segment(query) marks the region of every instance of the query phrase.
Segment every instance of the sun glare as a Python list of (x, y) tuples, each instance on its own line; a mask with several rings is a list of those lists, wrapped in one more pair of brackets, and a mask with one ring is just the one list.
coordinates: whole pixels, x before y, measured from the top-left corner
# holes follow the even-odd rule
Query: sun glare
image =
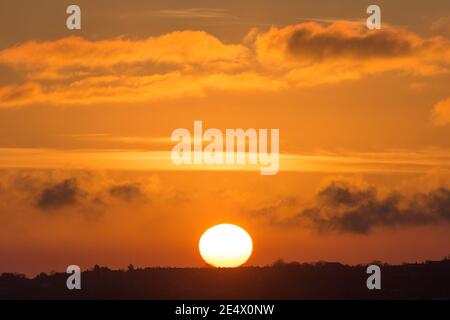
[(216, 267), (229, 267), (227, 268), (237, 267), (245, 263), (251, 255), (253, 247), (252, 240), (249, 234), (245, 230), (238, 226), (231, 224), (219, 224), (208, 229), (201, 237), (199, 243), (199, 248), (202, 258), (209, 264)]

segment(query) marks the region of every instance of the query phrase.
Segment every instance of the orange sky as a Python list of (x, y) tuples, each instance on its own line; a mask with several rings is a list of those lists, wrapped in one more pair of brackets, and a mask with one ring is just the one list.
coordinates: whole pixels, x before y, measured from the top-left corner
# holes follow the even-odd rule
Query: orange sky
[[(77, 1), (82, 10), (82, 31), (70, 31), (65, 28), (65, 2), (49, 0), (38, 6), (24, 1), (5, 1), (0, 12), (0, 224), (0, 271), (37, 272), (63, 269), (71, 263), (87, 268), (97, 263), (119, 268), (128, 265), (203, 266), (196, 244), (202, 232), (212, 225), (227, 222), (242, 225), (254, 238), (254, 253), (248, 264), (268, 264), (279, 258), (302, 261), (332, 260), (355, 264), (378, 259), (394, 263), (442, 258), (450, 253), (450, 89), (450, 2), (431, 0), (425, 8), (421, 1), (381, 1), (383, 29), (370, 31), (365, 27), (365, 1), (266, 1), (263, 6), (259, 1), (229, 1), (222, 3), (207, 1), (128, 1), (122, 4), (99, 1)], [(274, 176), (260, 176), (258, 167), (175, 166), (170, 162), (171, 132), (179, 127), (193, 130), (193, 120), (202, 120), (205, 128), (280, 128), (280, 172)]]

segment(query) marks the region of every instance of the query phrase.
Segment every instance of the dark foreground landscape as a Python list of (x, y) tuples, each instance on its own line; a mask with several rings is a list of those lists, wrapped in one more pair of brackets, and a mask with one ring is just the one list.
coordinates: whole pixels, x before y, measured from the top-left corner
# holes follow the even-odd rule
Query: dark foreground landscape
[(425, 263), (397, 265), (381, 265), (381, 290), (368, 290), (366, 286), (366, 266), (349, 266), (336, 263), (321, 262), (314, 264), (285, 263), (279, 262), (267, 267), (245, 267), (233, 269), (193, 268), (156, 268), (136, 269), (131, 266), (126, 270), (113, 270), (97, 266), (81, 274), (82, 289), (69, 291), (66, 287), (67, 273), (58, 273), (49, 275), (43, 274), (31, 279), (19, 274), (3, 273), (0, 278), (0, 299), (450, 299), (450, 260), (446, 259), (441, 261), (429, 261)]

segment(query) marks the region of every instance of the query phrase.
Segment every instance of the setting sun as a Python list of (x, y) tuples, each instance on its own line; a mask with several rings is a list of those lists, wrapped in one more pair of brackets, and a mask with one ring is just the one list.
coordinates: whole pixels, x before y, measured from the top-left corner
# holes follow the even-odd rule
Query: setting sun
[(238, 226), (230, 224), (220, 224), (210, 228), (201, 236), (199, 243), (199, 248), (202, 258), (209, 264), (216, 267), (238, 267), (247, 261), (251, 254), (253, 246), (251, 237), (245, 230)]

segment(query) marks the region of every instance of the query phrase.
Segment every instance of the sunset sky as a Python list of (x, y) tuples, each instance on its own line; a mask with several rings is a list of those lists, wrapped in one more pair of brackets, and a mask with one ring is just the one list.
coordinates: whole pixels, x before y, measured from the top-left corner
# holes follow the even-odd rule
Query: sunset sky
[[(73, 1), (42, 0), (38, 2), (5, 0), (0, 3), (0, 270), (32, 274), (64, 269), (72, 263), (87, 268), (97, 264), (120, 269), (131, 263), (137, 266), (205, 266), (198, 251), (198, 240), (204, 231), (215, 224), (230, 223), (242, 226), (253, 237), (254, 249), (248, 265), (267, 265), (279, 258), (304, 262), (326, 260), (354, 264), (378, 260), (394, 263), (440, 259), (450, 254), (450, 4), (448, 0), (376, 1), (382, 11), (382, 30), (368, 30), (365, 24), (368, 1), (235, 0), (223, 1), (136, 0), (124, 1), (76, 0), (82, 11), (82, 30), (66, 30), (66, 9)], [(280, 169), (277, 175), (263, 176), (254, 167), (175, 166), (170, 159), (172, 131), (180, 127), (193, 131), (193, 120), (202, 120), (204, 128), (278, 128), (280, 132)]]

